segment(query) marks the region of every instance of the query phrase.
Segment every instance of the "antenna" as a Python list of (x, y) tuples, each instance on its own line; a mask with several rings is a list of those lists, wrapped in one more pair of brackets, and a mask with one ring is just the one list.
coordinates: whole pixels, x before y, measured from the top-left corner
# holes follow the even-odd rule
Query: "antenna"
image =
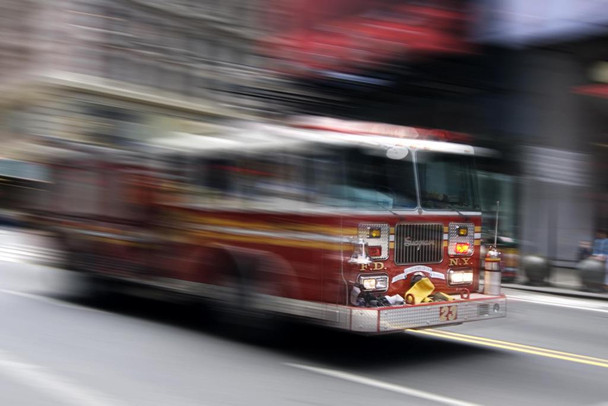
[(496, 214), (495, 227), (494, 246), (496, 249), (497, 243), (498, 225), (500, 201), (497, 201), (496, 204)]

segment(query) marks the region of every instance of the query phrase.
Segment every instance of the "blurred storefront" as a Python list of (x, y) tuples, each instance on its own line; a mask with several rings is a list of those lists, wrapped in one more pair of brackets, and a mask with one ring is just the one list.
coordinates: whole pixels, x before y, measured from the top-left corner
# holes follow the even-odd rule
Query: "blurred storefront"
[(568, 2), (548, 0), (536, 2), (502, 1), (488, 2), (483, 11), (484, 23), (477, 27), (475, 40), (504, 50), (509, 55), (504, 60), (505, 94), (493, 96), (503, 106), (498, 110), (503, 117), (498, 122), (507, 139), (517, 144), (518, 164), (521, 176), (520, 201), (520, 235), (523, 253), (542, 254), (558, 266), (575, 266), (579, 242), (592, 240), (595, 230), (607, 227), (605, 163), (607, 156), (605, 146), (608, 110), (577, 92), (591, 81), (590, 74), (599, 61), (608, 60), (608, 1)]
[(588, 49), (587, 58), (587, 80), (584, 85), (577, 86), (572, 90), (578, 95), (583, 107), (592, 118), (595, 130), (589, 136), (591, 151), (592, 175), (593, 173), (591, 198), (596, 204), (594, 227), (598, 230), (608, 230), (608, 179), (606, 175), (608, 171), (608, 51), (608, 37), (604, 37), (588, 43), (586, 49)]
[[(7, 159), (0, 156), (0, 226), (5, 225), (11, 216), (7, 216), (7, 213), (17, 212), (24, 204), (24, 199), (28, 197), (32, 189), (43, 187), (49, 180), (48, 174), (43, 166), (35, 163), (18, 160)], [(19, 217), (14, 217), (12, 221), (16, 222)]]

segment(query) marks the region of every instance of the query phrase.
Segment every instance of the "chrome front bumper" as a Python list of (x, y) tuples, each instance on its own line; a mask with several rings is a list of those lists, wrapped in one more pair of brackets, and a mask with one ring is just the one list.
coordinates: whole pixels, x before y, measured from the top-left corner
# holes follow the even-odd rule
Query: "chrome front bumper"
[(469, 300), (456, 300), (448, 302), (439, 302), (384, 308), (367, 308), (349, 307), (350, 318), (349, 330), (356, 332), (379, 333), (412, 328), (424, 328), (452, 324), (458, 324), (473, 321), (506, 317), (506, 296), (490, 296), (478, 294), (472, 294)]

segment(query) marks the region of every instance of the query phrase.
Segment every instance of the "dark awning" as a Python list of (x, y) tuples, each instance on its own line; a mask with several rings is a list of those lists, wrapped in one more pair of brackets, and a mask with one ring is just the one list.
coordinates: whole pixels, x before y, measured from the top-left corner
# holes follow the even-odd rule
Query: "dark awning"
[(42, 165), (30, 162), (10, 159), (0, 159), (0, 177), (38, 182), (48, 182), (49, 178), (46, 168)]
[(363, 70), (373, 70), (382, 69), (394, 61), (410, 60), (430, 55), (443, 55), (472, 52), (472, 48), (466, 37), (467, 26), (470, 22), (465, 9), (452, 9), (430, 5), (400, 4), (381, 9), (374, 8), (363, 11), (357, 14), (322, 22), (312, 27), (277, 33), (263, 41), (261, 51), (274, 58), (277, 64), (277, 69), (287, 74), (299, 76), (325, 76), (329, 74), (346, 73), (355, 74)]

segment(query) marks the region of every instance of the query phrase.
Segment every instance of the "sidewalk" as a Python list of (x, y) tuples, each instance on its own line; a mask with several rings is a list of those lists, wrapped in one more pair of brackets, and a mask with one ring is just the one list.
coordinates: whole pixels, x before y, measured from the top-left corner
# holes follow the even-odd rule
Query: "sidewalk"
[(574, 297), (589, 298), (593, 299), (608, 300), (608, 291), (601, 293), (586, 291), (581, 283), (577, 269), (554, 267), (552, 271), (546, 286), (536, 286), (529, 283), (524, 275), (520, 274), (514, 283), (503, 283), (502, 287), (523, 290)]

